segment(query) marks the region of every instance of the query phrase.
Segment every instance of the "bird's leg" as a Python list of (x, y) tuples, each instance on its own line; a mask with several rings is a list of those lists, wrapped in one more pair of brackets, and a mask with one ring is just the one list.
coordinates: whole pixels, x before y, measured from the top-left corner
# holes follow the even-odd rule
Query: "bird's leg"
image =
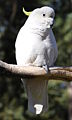
[(48, 73), (49, 69), (49, 67), (50, 66), (46, 65), (41, 66), (44, 68), (47, 73)]

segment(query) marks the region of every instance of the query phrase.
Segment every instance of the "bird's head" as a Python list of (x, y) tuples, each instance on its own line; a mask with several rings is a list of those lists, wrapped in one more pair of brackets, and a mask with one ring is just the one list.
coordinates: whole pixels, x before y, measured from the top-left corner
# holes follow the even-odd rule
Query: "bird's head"
[[(29, 12), (29, 14), (30, 14), (26, 23), (29, 23), (30, 26), (38, 28), (40, 27), (40, 29), (44, 28), (43, 29), (49, 28), (53, 25), (54, 21), (55, 12), (54, 12), (53, 8), (45, 6), (45, 7), (38, 8), (34, 10), (31, 12)], [(24, 14), (26, 12), (25, 10)], [(27, 14), (28, 15), (28, 11)]]

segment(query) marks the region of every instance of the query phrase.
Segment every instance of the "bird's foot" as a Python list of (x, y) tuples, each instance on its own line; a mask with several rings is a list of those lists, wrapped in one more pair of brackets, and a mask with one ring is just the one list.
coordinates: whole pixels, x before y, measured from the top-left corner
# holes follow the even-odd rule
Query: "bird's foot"
[(49, 68), (49, 66), (47, 65), (43, 65), (43, 67), (48, 74)]

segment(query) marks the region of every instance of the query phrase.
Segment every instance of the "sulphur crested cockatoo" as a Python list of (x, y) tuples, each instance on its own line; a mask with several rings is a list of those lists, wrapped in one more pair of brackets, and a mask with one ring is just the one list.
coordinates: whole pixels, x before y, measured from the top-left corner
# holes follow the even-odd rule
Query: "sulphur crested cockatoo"
[[(20, 30), (17, 37), (15, 45), (16, 51), (16, 56), (17, 64), (23, 66), (28, 66), (30, 65), (42, 67), (48, 72), (48, 67), (53, 65), (56, 60), (57, 56), (57, 47), (55, 38), (53, 33), (52, 30), (51, 26), (52, 26), (54, 22), (54, 18), (55, 14), (54, 10), (50, 7), (45, 6), (45, 7), (38, 8), (32, 11), (29, 16), (27, 20), (23, 26)], [(47, 84), (47, 80), (41, 79), (43, 80), (35, 79), (23, 79), (23, 81), (28, 97), (28, 108), (32, 113), (39, 114), (43, 112), (47, 111), (48, 107), (48, 101)], [(26, 12), (25, 9), (24, 12)], [(28, 12), (27, 13), (28, 15)]]

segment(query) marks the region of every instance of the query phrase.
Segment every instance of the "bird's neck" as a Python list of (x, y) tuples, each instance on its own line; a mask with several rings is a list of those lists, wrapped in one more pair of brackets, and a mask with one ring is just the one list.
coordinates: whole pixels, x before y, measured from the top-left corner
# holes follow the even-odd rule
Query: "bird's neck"
[(46, 36), (51, 35), (49, 34), (53, 31), (52, 30), (51, 28), (47, 28), (47, 26), (43, 24), (44, 25), (36, 24), (25, 24), (24, 29), (25, 27), (25, 30), (29, 32), (31, 34), (37, 37), (37, 38), (41, 38), (42, 36), (42, 38)]
[(31, 28), (33, 27), (29, 28), (30, 32), (39, 36), (44, 37), (47, 33), (47, 35), (52, 31), (51, 28), (39, 28), (41, 27), (37, 28), (39, 27), (35, 28), (37, 27), (33, 28)]

